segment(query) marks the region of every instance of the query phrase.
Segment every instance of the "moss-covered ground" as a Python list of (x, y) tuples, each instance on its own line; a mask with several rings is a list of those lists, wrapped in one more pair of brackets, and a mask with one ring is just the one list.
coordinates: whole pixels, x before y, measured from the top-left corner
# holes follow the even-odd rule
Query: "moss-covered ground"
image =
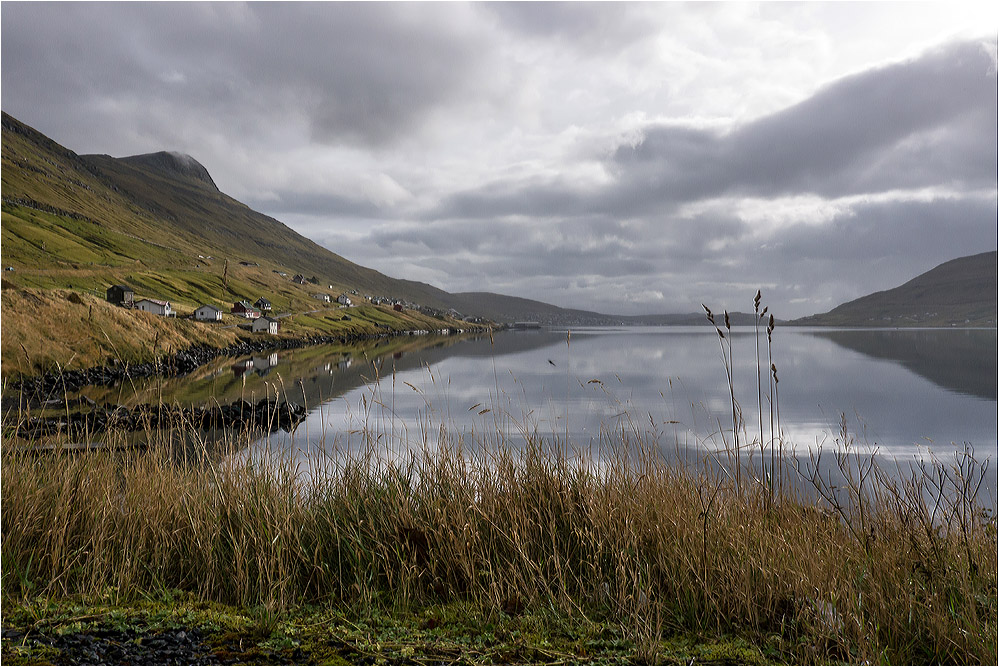
[[(377, 605), (303, 606), (278, 615), (263, 608), (240, 608), (199, 599), (181, 591), (165, 591), (124, 601), (116, 590), (109, 590), (101, 598), (85, 600), (80, 598), (3, 600), (2, 664), (82, 664), (93, 658), (107, 658), (93, 643), (80, 642), (80, 637), (111, 637), (129, 643), (130, 656), (141, 655), (142, 646), (156, 647), (180, 632), (199, 638), (198, 653), (191, 650), (187, 660), (182, 649), (147, 655), (152, 659), (166, 655), (177, 664), (207, 663), (226, 664), (772, 664), (782, 660), (777, 646), (759, 647), (737, 637), (702, 638), (682, 635), (635, 643), (626, 621), (588, 616), (581, 612), (572, 618), (545, 610), (524, 609), (513, 614), (467, 602), (452, 602), (419, 608), (388, 608)], [(91, 646), (81, 654), (70, 647)]]

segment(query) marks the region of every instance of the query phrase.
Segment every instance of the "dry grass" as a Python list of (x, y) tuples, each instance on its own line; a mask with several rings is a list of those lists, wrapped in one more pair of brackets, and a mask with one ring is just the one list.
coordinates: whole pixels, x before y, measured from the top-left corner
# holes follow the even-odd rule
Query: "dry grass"
[(109, 358), (137, 361), (149, 361), (168, 352), (175, 352), (199, 344), (224, 346), (237, 341), (236, 329), (222, 330), (197, 322), (173, 318), (164, 318), (140, 311), (124, 309), (110, 304), (104, 299), (68, 290), (4, 289), (0, 294), (3, 316), (2, 356), (4, 377), (39, 374), (58, 368), (84, 368), (104, 365)]
[[(519, 451), (503, 448), (473, 455), (441, 429), (425, 453), (392, 464), (370, 453), (337, 462), (316, 459), (309, 479), (298, 477), (289, 462), (260, 466), (237, 456), (178, 462), (177, 442), (162, 442), (146, 453), (35, 455), (6, 451), (3, 457), (3, 590), (5, 595), (98, 593), (112, 586), (121, 591), (188, 590), (210, 599), (277, 610), (306, 601), (359, 605), (404, 605), (465, 598), (513, 614), (528, 605), (621, 619), (629, 632), (652, 643), (674, 632), (733, 632), (779, 643), (790, 662), (987, 663), (996, 651), (996, 523), (973, 495), (983, 471), (968, 452), (953, 465), (940, 464), (909, 480), (871, 474), (838, 516), (821, 503), (787, 495), (772, 499), (765, 484), (737, 484), (720, 467), (675, 465), (634, 442), (607, 443), (600, 467), (552, 442), (534, 442)], [(926, 479), (940, 481), (939, 500), (928, 502)]]

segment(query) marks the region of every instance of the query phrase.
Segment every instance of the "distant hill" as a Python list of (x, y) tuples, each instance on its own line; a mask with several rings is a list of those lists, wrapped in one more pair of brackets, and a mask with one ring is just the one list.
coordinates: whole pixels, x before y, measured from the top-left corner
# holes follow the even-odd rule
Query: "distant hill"
[(538, 301), (528, 299), (485, 292), (466, 292), (451, 295), (456, 307), (459, 311), (480, 313), (483, 317), (499, 322), (533, 321), (543, 325), (581, 325), (596, 326), (622, 324), (622, 318), (589, 311), (562, 308)]
[[(500, 322), (533, 321), (546, 326), (672, 326), (709, 325), (704, 312), (631, 316), (611, 315), (576, 309), (567, 309), (528, 299), (485, 292), (467, 292), (450, 295), (458, 310), (481, 313), (490, 319)], [(755, 315), (732, 311), (729, 322), (734, 326), (755, 324)], [(718, 323), (722, 322), (722, 314), (718, 313)]]
[(948, 261), (895, 288), (874, 293), (840, 305), (828, 312), (795, 320), (790, 324), (832, 326), (997, 326), (997, 291), (999, 284), (997, 277), (997, 252), (993, 251)]

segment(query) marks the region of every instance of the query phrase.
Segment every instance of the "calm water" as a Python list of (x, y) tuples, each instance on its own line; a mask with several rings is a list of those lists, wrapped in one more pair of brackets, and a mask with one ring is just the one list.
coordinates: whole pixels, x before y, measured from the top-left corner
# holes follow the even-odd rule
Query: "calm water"
[[(342, 355), (301, 375), (288, 397), (311, 401), (309, 418), (293, 435), (278, 433), (265, 439), (270, 448), (319, 447), (333, 454), (360, 441), (358, 431), (367, 426), (382, 435), (375, 447), (397, 455), (436, 439), (441, 426), (469, 442), (492, 442), (500, 432), (515, 440), (525, 432), (546, 436), (559, 435), (582, 447), (599, 442), (602, 432), (656, 432), (662, 442), (696, 448), (722, 448), (732, 437), (731, 399), (719, 341), (713, 329), (703, 327), (586, 328), (567, 331), (508, 332), (426, 349), (352, 360), (345, 369)], [(781, 433), (800, 451), (841, 446), (844, 419), (849, 443), (904, 457), (945, 454), (970, 442), (980, 457), (994, 457), (997, 449), (996, 330), (846, 330), (779, 328), (775, 333), (772, 353), (779, 381), (776, 403)], [(732, 331), (733, 384), (742, 415), (740, 439), (760, 439), (755, 335), (749, 327)], [(771, 414), (765, 336), (761, 340), (764, 440), (770, 439)]]
[[(495, 338), (401, 337), (350, 348), (318, 347), (236, 360), (220, 360), (185, 378), (155, 379), (110, 389), (88, 388), (83, 392), (97, 401), (128, 404), (163, 401), (185, 405), (279, 397), (307, 405), (310, 414), (294, 433), (279, 432), (260, 439), (253, 449), (294, 455), (321, 450), (335, 459), (351, 449), (372, 447), (385, 456), (407, 457), (411, 451), (436, 446), (441, 428), (470, 447), (488, 446), (500, 439), (516, 447), (526, 434), (566, 440), (583, 450), (622, 433), (653, 435), (661, 448), (694, 452), (723, 449), (732, 442), (732, 409), (726, 371), (717, 334), (709, 327), (630, 327), (496, 333)], [(800, 454), (850, 447), (911, 460), (932, 455), (943, 459), (969, 442), (979, 458), (997, 458), (997, 330), (842, 330), (787, 328), (775, 331), (772, 354), (779, 380), (774, 413), (784, 438)], [(755, 336), (752, 328), (732, 330), (732, 365), (735, 396), (741, 409), (740, 442), (760, 440)], [(765, 335), (761, 341), (763, 441), (771, 439), (771, 408)]]

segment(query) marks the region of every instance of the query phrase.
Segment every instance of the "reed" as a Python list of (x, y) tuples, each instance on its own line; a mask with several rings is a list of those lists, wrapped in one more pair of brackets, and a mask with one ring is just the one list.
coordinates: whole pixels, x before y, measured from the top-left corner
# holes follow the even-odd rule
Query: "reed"
[[(495, 418), (524, 424), (516, 443), (506, 430), (462, 436), (428, 410), (427, 422), (405, 437), (406, 454), (381, 455), (395, 428), (370, 407), (392, 405), (374, 389), (353, 443), (334, 443), (310, 456), (307, 475), (298, 461), (270, 451), (248, 457), (253, 434), (233, 434), (212, 446), (192, 427), (148, 432), (149, 447), (142, 451), (119, 449), (127, 435), (113, 431), (99, 435), (109, 452), (38, 455), (5, 438), (2, 456), (2, 590), (5, 598), (101, 594), (111, 589), (126, 597), (179, 588), (210, 600), (262, 609), (272, 616), (302, 603), (388, 609), (462, 600), (505, 615), (542, 607), (573, 617), (617, 619), (651, 662), (663, 640), (677, 633), (740, 635), (775, 647), (787, 662), (990, 663), (997, 650), (996, 513), (979, 494), (989, 467), (968, 447), (952, 459), (891, 468), (849, 446), (801, 462), (785, 453), (776, 424), (771, 427), (769, 478), (756, 479), (750, 466), (736, 476), (727, 459), (711, 454), (692, 464), (670, 456), (658, 433), (638, 428), (603, 433), (593, 448), (583, 451), (560, 435), (540, 436), (527, 419)], [(774, 483), (778, 475), (793, 475), (797, 484)]]

